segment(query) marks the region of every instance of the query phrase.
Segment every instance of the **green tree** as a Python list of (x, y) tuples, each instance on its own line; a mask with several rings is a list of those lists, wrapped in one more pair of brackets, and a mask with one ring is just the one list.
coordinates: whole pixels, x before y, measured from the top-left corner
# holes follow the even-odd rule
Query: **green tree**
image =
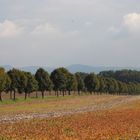
[(63, 93), (63, 97), (64, 95), (64, 91), (66, 91), (67, 87), (68, 76), (69, 74), (68, 70), (64, 68), (57, 68), (59, 69), (55, 69), (51, 74), (51, 79), (54, 85), (54, 89), (57, 93), (57, 97), (58, 95), (58, 91), (62, 91)]
[(75, 75), (74, 75), (70, 73), (69, 73), (67, 77), (67, 86), (66, 87), (69, 93), (70, 96), (71, 92), (72, 91), (78, 90), (77, 89), (77, 83)]
[(27, 78), (27, 84), (25, 88), (25, 100), (27, 98), (27, 94), (31, 95), (29, 94), (31, 93), (38, 90), (38, 83), (34, 76), (29, 72), (25, 72), (25, 74)]
[(17, 88), (19, 93), (25, 93), (26, 92), (26, 88), (28, 83), (27, 75), (26, 77), (25, 72), (21, 71), (19, 71), (18, 75), (19, 75), (18, 79), (19, 77), (19, 82), (18, 80), (19, 84)]
[(100, 76), (98, 76), (99, 84), (100, 82), (99, 87), (99, 92), (102, 93), (106, 92), (105, 89), (106, 87), (104, 78)]
[(99, 89), (99, 85), (100, 87), (99, 83), (100, 84), (97, 76), (93, 73), (90, 74), (86, 77), (84, 83), (85, 81), (85, 85), (88, 91), (92, 94), (92, 92), (97, 92)]
[(12, 99), (11, 84), (11, 80), (9, 76), (7, 75), (9, 74), (6, 74), (6, 78), (5, 91), (6, 93), (10, 92), (10, 99)]
[(14, 92), (13, 97), (14, 95), (13, 100), (17, 99), (16, 98), (16, 92), (18, 92), (18, 90), (20, 82), (19, 73), (20, 71), (16, 69), (13, 69), (7, 72), (7, 73), (11, 80), (11, 93), (13, 91)]
[(2, 95), (1, 95), (4, 90), (5, 90), (6, 80), (5, 70), (2, 68), (0, 68), (0, 101), (2, 101)]
[(13, 69), (7, 72), (7, 73), (11, 80), (11, 88), (10, 88), (12, 92), (13, 90), (14, 95), (13, 100), (17, 99), (16, 98), (16, 92), (20, 93), (24, 93), (25, 91), (25, 89), (27, 85), (27, 78), (23, 71), (17, 70), (18, 69)]
[(77, 86), (78, 94), (80, 94), (80, 93), (84, 88), (84, 82), (81, 76), (80, 77), (80, 73), (76, 72), (78, 73), (75, 73), (76, 80), (77, 82)]
[(113, 88), (112, 91), (112, 93), (118, 93), (119, 91), (119, 87), (118, 83), (115, 79), (111, 79)]
[(36, 73), (35, 76), (35, 77), (38, 82), (38, 86), (39, 92), (40, 90), (42, 94), (42, 98), (44, 98), (44, 92), (50, 90), (51, 90), (53, 85), (52, 86), (52, 82), (48, 73), (48, 72), (41, 68), (39, 68)]
[(104, 83), (105, 81), (105, 91), (110, 93), (111, 94), (117, 94), (121, 91), (123, 87), (122, 88), (122, 83), (117, 81), (118, 80), (116, 80), (112, 78), (103, 78), (105, 79)]

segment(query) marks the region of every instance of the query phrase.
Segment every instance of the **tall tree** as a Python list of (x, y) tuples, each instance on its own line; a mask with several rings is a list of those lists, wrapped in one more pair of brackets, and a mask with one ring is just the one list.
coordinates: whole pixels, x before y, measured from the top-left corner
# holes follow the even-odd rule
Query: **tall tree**
[(64, 96), (64, 92), (67, 88), (67, 84), (68, 76), (69, 73), (67, 69), (63, 68), (57, 68), (59, 69), (55, 69), (51, 74), (51, 79), (54, 85), (54, 89), (57, 93), (57, 97), (58, 95), (58, 91), (62, 91), (63, 92), (63, 96)]
[(90, 74), (86, 77), (84, 83), (85, 81), (85, 85), (87, 89), (90, 93), (95, 92), (97, 92), (99, 89), (99, 85), (100, 87), (98, 77), (93, 73)]
[(12, 95), (14, 96), (13, 99), (14, 101), (16, 98), (16, 91), (17, 93), (20, 86), (20, 76), (19, 75), (20, 71), (16, 69), (13, 69), (7, 72), (7, 73), (11, 80), (11, 92), (12, 90), (14, 94)]
[(99, 92), (102, 93), (100, 94), (105, 93), (105, 89), (106, 87), (104, 78), (100, 76), (98, 76), (99, 84), (100, 82), (99, 88)]
[(83, 77), (81, 77), (79, 72), (75, 73), (76, 80), (77, 82), (77, 86), (78, 94), (80, 94), (80, 93), (84, 88), (84, 82), (82, 78)]
[(20, 93), (24, 93), (25, 91), (25, 89), (27, 85), (27, 78), (23, 71), (17, 70), (18, 69), (13, 69), (7, 72), (7, 73), (11, 80), (11, 91), (13, 91), (14, 95), (13, 100), (17, 99), (16, 98), (16, 92)]
[(35, 76), (36, 80), (38, 81), (39, 91), (41, 91), (42, 95), (42, 98), (44, 98), (44, 92), (50, 90), (52, 87), (52, 82), (48, 73), (48, 72), (41, 68), (39, 68), (36, 73)]
[(27, 94), (31, 95), (29, 94), (35, 91), (37, 92), (38, 88), (38, 83), (34, 76), (29, 72), (24, 72), (27, 78), (27, 84), (25, 88), (25, 100), (27, 98)]
[(70, 96), (71, 92), (72, 91), (78, 90), (77, 89), (77, 83), (75, 75), (74, 75), (70, 73), (69, 73), (67, 77), (67, 83), (66, 88), (69, 93)]
[(2, 101), (2, 95), (1, 95), (4, 90), (5, 90), (6, 80), (5, 70), (2, 68), (0, 68), (0, 101)]
[(7, 75), (9, 74), (4, 75), (6, 76), (6, 78), (5, 91), (6, 93), (10, 92), (10, 99), (12, 99), (12, 95), (11, 86), (11, 80), (9, 76)]

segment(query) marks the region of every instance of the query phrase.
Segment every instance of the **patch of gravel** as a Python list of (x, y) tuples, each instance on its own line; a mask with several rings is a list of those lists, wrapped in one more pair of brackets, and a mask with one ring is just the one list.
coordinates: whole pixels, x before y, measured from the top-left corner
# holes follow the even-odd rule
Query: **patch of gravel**
[(98, 104), (95, 105), (95, 104), (79, 108), (69, 110), (65, 111), (58, 111), (43, 113), (29, 113), (13, 115), (8, 115), (0, 116), (0, 123), (14, 123), (22, 120), (26, 120), (38, 118), (45, 118), (58, 117), (63, 116), (76, 114), (81, 113), (91, 112), (94, 111), (105, 110), (110, 109), (119, 105), (124, 105), (129, 103), (133, 101), (140, 100), (140, 96), (125, 96), (120, 98), (119, 98), (111, 100), (111, 101), (106, 102)]

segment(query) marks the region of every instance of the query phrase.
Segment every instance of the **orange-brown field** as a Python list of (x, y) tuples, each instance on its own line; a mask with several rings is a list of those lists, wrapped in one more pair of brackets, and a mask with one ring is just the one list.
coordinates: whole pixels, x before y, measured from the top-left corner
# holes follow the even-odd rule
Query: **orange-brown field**
[[(6, 140), (6, 139), (10, 139), (17, 140), (15, 139), (23, 140), (21, 139), (34, 140), (87, 140), (108, 140), (106, 139), (113, 140), (139, 140), (140, 138), (140, 98), (136, 97), (135, 96), (136, 99), (132, 101), (131, 100), (126, 103), (122, 103), (118, 104), (117, 105), (110, 108), (101, 109), (90, 112), (83, 112), (75, 114), (57, 117), (42, 118), (36, 118), (27, 120), (23, 120), (15, 122), (6, 122), (0, 124), (0, 138)], [(128, 97), (119, 97), (115, 96), (110, 98), (110, 96), (108, 96), (114, 103), (118, 98), (123, 98), (124, 102)], [(95, 97), (95, 103), (96, 101), (96, 97), (98, 100), (99, 96)], [(85, 101), (88, 98), (90, 98), (85, 96)], [(109, 102), (107, 98), (107, 96), (104, 97)], [(104, 99), (103, 102), (105, 102)], [(112, 103), (111, 100), (110, 103)], [(101, 102), (98, 103), (101, 104)], [(76, 97), (79, 98), (81, 97)], [(94, 99), (93, 102), (94, 104)]]

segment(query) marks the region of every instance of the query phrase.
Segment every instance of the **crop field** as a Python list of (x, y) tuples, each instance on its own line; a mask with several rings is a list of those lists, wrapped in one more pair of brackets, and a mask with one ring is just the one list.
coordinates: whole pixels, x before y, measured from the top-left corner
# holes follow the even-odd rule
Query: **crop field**
[(51, 96), (43, 100), (41, 99), (30, 99), (25, 102), (23, 101), (19, 101), (14, 103), (10, 102), (0, 103), (0, 139), (7, 140), (13, 139), (14, 140), (26, 140), (24, 139), (31, 140), (78, 140), (107, 140), (105, 139), (112, 140), (140, 140), (140, 96), (122, 96), (100, 95), (85, 95), (81, 96), (68, 96), (56, 98)]

